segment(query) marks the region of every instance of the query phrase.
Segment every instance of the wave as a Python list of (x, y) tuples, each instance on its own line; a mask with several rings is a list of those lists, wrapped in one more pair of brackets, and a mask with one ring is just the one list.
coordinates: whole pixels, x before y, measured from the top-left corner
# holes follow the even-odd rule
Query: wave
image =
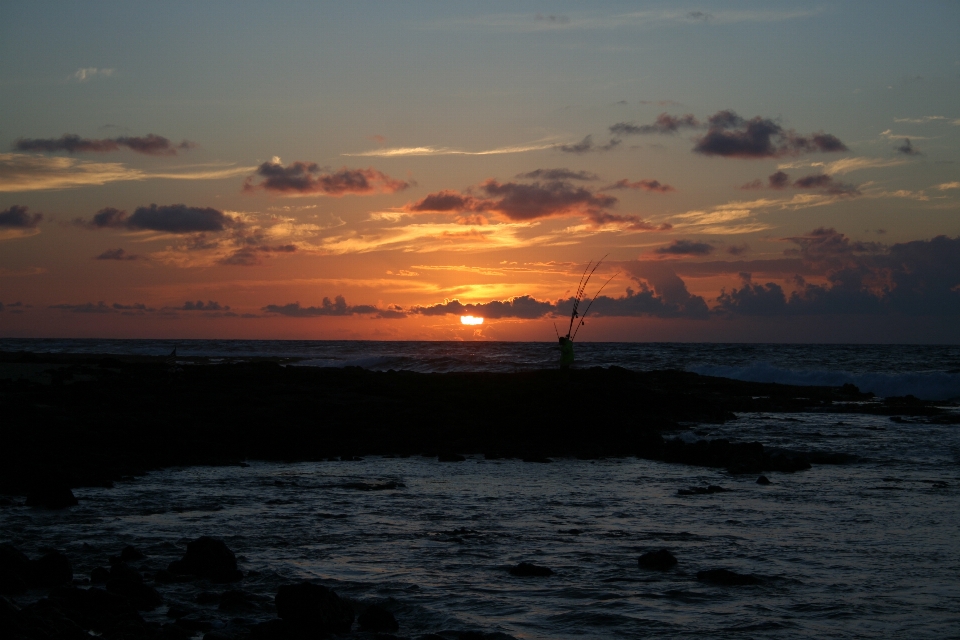
[(848, 383), (856, 385), (862, 392), (871, 392), (880, 397), (889, 397), (911, 395), (924, 400), (946, 400), (960, 397), (960, 374), (940, 371), (896, 373), (881, 373), (875, 372), (859, 373), (831, 370), (796, 370), (778, 367), (768, 362), (759, 362), (744, 366), (710, 365), (691, 366), (687, 369), (698, 374), (748, 381), (811, 386), (826, 386), (837, 387)]

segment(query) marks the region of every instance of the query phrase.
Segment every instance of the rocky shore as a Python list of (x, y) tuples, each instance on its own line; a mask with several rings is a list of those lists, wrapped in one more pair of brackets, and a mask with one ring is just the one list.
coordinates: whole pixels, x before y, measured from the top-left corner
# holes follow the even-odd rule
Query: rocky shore
[(27, 504), (66, 508), (75, 502), (69, 489), (82, 486), (109, 486), (114, 481), (168, 466), (241, 464), (250, 459), (282, 461), (351, 460), (367, 455), (425, 455), (456, 463), (465, 453), (546, 463), (555, 457), (589, 458), (627, 456), (726, 469), (732, 473), (804, 470), (812, 464), (844, 463), (852, 457), (803, 452), (767, 451), (761, 443), (674, 437), (692, 425), (737, 420), (737, 413), (821, 411), (887, 415), (896, 420), (938, 421), (956, 418), (933, 404), (910, 397), (879, 400), (849, 384), (841, 388), (791, 386), (737, 381), (680, 371), (635, 372), (616, 367), (566, 371), (424, 374), (402, 371), (375, 372), (358, 368), (330, 369), (295, 366), (296, 362), (267, 359), (222, 363), (207, 360), (19, 353), (0, 353), (0, 409), (4, 416), (0, 437), (0, 495), (7, 502), (26, 496)]

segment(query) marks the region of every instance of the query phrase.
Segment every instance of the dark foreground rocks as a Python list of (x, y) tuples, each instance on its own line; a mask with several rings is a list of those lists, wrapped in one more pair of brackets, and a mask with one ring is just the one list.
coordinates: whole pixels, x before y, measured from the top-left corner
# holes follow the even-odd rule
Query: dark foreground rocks
[(510, 569), (509, 572), (512, 576), (519, 577), (547, 577), (553, 575), (554, 572), (549, 568), (526, 562), (521, 562)]
[(216, 583), (227, 583), (242, 580), (243, 574), (237, 567), (236, 557), (223, 541), (210, 537), (204, 536), (188, 543), (186, 553), (181, 560), (174, 561), (169, 564), (167, 571), (174, 576), (189, 575), (208, 579)]
[(700, 570), (697, 574), (697, 580), (703, 582), (725, 586), (740, 586), (760, 584), (762, 582), (758, 577), (747, 574), (741, 574), (725, 569)]
[(283, 621), (284, 630), (294, 637), (310, 638), (333, 633), (344, 633), (350, 631), (354, 618), (353, 609), (332, 590), (319, 585), (305, 582), (299, 584), (281, 586), (276, 595), (275, 601), (278, 615)]
[[(0, 404), (3, 408), (4, 440), (0, 449), (0, 495), (29, 496), (31, 504), (54, 509), (71, 505), (70, 487), (100, 486), (156, 468), (204, 464), (237, 464), (242, 460), (359, 460), (365, 455), (429, 455), (444, 461), (458, 461), (466, 454), (544, 462), (560, 457), (630, 456), (726, 469), (737, 474), (802, 470), (820, 461), (814, 455), (765, 450), (761, 444), (719, 440), (684, 442), (671, 436), (684, 423), (718, 423), (736, 419), (736, 413), (813, 411), (894, 413), (933, 417), (944, 411), (927, 402), (880, 402), (851, 388), (799, 387), (728, 380), (679, 371), (636, 372), (616, 367), (564, 371), (423, 374), (404, 371), (373, 372), (357, 368), (332, 369), (284, 366), (274, 361), (187, 365), (173, 369), (161, 358), (134, 357), (110, 358), (64, 354), (0, 353), (3, 364), (46, 364), (56, 369), (50, 383), (0, 379)], [(569, 399), (589, 401), (590, 411), (581, 419), (571, 420)]]
[(677, 565), (678, 561), (669, 550), (665, 549), (645, 553), (638, 558), (638, 565), (640, 568), (660, 571), (666, 571)]
[(73, 571), (69, 559), (63, 554), (57, 551), (50, 551), (37, 559), (31, 559), (10, 544), (0, 544), (0, 595), (10, 596), (22, 593), (28, 588), (48, 588), (70, 583), (73, 578)]

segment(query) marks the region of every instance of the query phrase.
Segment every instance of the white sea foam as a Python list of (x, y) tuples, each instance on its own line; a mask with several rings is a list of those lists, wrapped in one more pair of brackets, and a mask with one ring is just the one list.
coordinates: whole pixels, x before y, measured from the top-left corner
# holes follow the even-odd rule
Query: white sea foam
[(960, 374), (938, 371), (927, 372), (883, 373), (878, 372), (856, 373), (845, 371), (811, 370), (796, 370), (778, 367), (768, 362), (756, 362), (744, 366), (710, 365), (693, 366), (688, 369), (699, 374), (729, 378), (745, 381), (817, 386), (841, 386), (848, 383), (856, 385), (862, 392), (872, 392), (880, 397), (887, 397), (911, 395), (924, 400), (945, 400), (960, 397)]

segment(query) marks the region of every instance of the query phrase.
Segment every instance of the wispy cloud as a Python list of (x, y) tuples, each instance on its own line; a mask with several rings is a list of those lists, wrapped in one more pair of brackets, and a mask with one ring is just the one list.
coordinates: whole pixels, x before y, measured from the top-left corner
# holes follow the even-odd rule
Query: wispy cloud
[(152, 179), (191, 180), (209, 180), (231, 178), (249, 174), (255, 167), (216, 166), (198, 167), (194, 165), (183, 171), (171, 170), (160, 172), (153, 172), (132, 168), (123, 163), (86, 161), (68, 157), (48, 157), (10, 153), (0, 153), (0, 192), (18, 192), (44, 190), (53, 190), (100, 185), (123, 181), (139, 181)]
[(112, 68), (83, 67), (85, 68), (80, 68), (71, 75), (78, 82), (85, 82), (98, 77), (109, 77), (113, 75), (115, 70)]
[(546, 143), (541, 141), (533, 143), (509, 146), (477, 151), (471, 151), (442, 147), (430, 146), (385, 148), (355, 153), (343, 153), (342, 156), (367, 157), (382, 157), (427, 156), (454, 155), (477, 156), (511, 154), (550, 149), (555, 147), (555, 143)]
[(937, 186), (937, 190), (938, 189), (942, 191), (954, 189), (960, 189), (960, 181), (954, 181), (952, 182), (943, 183)]
[(844, 174), (859, 170), (890, 167), (905, 164), (908, 160), (898, 159), (872, 158), (860, 157), (851, 157), (829, 162), (793, 162), (778, 164), (777, 169), (792, 169), (810, 167), (821, 167), (825, 173), (833, 175)]
[(944, 116), (923, 116), (918, 118), (894, 118), (894, 122), (901, 123), (912, 123), (919, 124), (932, 122), (937, 121), (944, 121), (949, 119)]

